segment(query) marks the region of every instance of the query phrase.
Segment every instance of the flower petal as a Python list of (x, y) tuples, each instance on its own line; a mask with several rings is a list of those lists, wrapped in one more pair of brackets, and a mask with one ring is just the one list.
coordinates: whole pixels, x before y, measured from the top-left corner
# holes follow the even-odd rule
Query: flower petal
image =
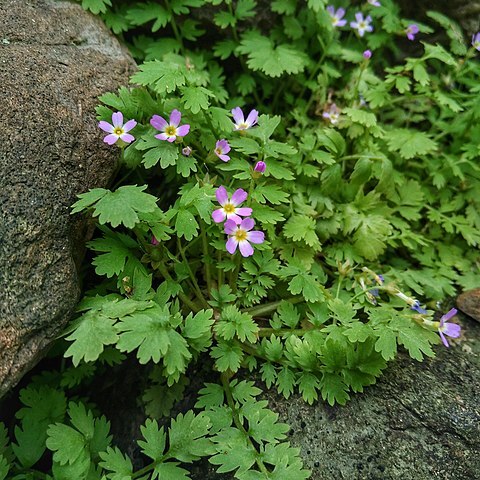
[(226, 216), (225, 211), (224, 213), (223, 209), (217, 209), (213, 211), (212, 216), (213, 219), (215, 223), (220, 223), (225, 220)]
[(252, 209), (248, 207), (241, 207), (235, 209), (235, 213), (238, 215), (246, 217), (250, 216), (252, 213)]
[(112, 122), (114, 127), (122, 127), (123, 125), (123, 116), (122, 112), (117, 112), (112, 114)]
[(231, 213), (226, 215), (229, 220), (233, 220), (237, 225), (241, 224), (242, 220), (242, 218), (235, 213)]
[(175, 141), (177, 137), (175, 136), (177, 135), (170, 135), (172, 136), (168, 136), (167, 141), (171, 143)]
[(445, 323), (443, 331), (444, 334), (449, 336), (453, 338), (457, 338), (459, 337), (461, 333), (461, 326), (453, 323)]
[(226, 243), (226, 247), (227, 251), (231, 254), (234, 254), (237, 248), (238, 242), (234, 237), (230, 237), (227, 241)]
[(254, 254), (254, 250), (253, 248), (247, 240), (244, 240), (239, 242), (239, 250), (243, 257), (248, 257)]
[(340, 7), (340, 9), (339, 7), (336, 13), (336, 18), (340, 20), (345, 14), (345, 9)]
[(162, 131), (168, 126), (168, 122), (162, 117), (158, 115), (153, 115), (150, 121), (151, 125), (158, 130)]
[(187, 135), (188, 134), (190, 129), (190, 125), (188, 123), (177, 128), (177, 136), (178, 136), (182, 137)]
[(134, 141), (135, 139), (136, 138), (132, 135), (128, 133), (123, 133), (125, 134), (120, 135), (120, 139), (126, 143), (130, 143)]
[(229, 220), (226, 221), (224, 225), (224, 230), (226, 234), (231, 235), (237, 230), (237, 225), (234, 221), (229, 219)]
[(230, 156), (222, 154), (221, 155), (217, 155), (222, 161), (227, 162), (230, 160)]
[(249, 113), (245, 123), (251, 127), (252, 126), (256, 124), (258, 119), (258, 111), (254, 109)]
[(248, 231), (247, 239), (251, 242), (255, 244), (260, 244), (264, 242), (265, 241), (265, 237), (264, 232), (258, 231), (250, 231), (249, 233)]
[(439, 330), (439, 334), (444, 345), (448, 348), (449, 346), (449, 344), (446, 338), (442, 332), (440, 331)]
[(163, 133), (155, 135), (155, 139), (156, 138), (160, 140), (166, 140), (170, 137), (165, 133)]
[(129, 132), (132, 129), (137, 125), (137, 123), (136, 121), (132, 119), (125, 123), (125, 124), (123, 127), (123, 128), (125, 132)]
[(363, 14), (359, 12), (358, 12), (355, 14), (355, 18), (357, 21), (359, 23), (364, 21), (363, 16)]
[(112, 145), (117, 141), (119, 137), (115, 134), (109, 134), (104, 138), (104, 142), (110, 145)]
[(249, 217), (244, 219), (243, 219), (239, 227), (246, 231), (248, 231), (252, 229), (254, 227), (255, 223), (253, 219)]
[(247, 199), (248, 195), (246, 191), (242, 189), (237, 189), (233, 194), (231, 198), (231, 202), (234, 206), (238, 206), (239, 205)]
[(453, 308), (446, 313), (446, 314), (441, 317), (441, 321), (443, 321), (445, 322), (449, 320), (457, 314), (457, 312), (458, 312), (456, 308)]
[(218, 201), (220, 205), (224, 206), (228, 201), (228, 194), (225, 187), (224, 186), (220, 186), (216, 191), (215, 196), (216, 194), (217, 201)]
[(233, 117), (233, 118), (236, 124), (239, 124), (244, 122), (244, 115), (242, 109), (239, 107), (237, 107), (231, 110)]
[(333, 17), (335, 14), (335, 10), (333, 6), (327, 6), (327, 8), (326, 9), (329, 14), (329, 15)]
[(114, 126), (105, 121), (100, 121), (98, 125), (99, 128), (108, 133), (112, 133), (114, 130)]
[(170, 115), (169, 121), (170, 119), (170, 125), (176, 126), (177, 128), (180, 123), (182, 114), (181, 113), (181, 112), (176, 109), (173, 109)]

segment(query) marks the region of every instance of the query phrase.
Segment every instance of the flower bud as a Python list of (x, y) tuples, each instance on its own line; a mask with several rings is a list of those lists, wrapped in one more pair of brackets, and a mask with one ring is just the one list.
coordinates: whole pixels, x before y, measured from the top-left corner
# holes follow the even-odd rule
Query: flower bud
[(258, 162), (257, 162), (254, 168), (254, 171), (263, 174), (266, 170), (266, 166), (265, 162), (261, 161), (260, 161)]
[(192, 148), (189, 146), (187, 146), (182, 149), (182, 154), (187, 157), (191, 155), (192, 151)]
[(368, 60), (369, 59), (371, 58), (372, 54), (371, 50), (365, 50), (363, 53), (363, 57)]

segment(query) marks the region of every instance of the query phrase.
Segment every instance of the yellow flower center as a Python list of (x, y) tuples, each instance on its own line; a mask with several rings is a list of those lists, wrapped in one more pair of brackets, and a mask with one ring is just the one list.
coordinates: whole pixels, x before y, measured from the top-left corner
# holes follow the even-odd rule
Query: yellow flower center
[(239, 123), (237, 127), (238, 129), (239, 130), (244, 130), (248, 128), (248, 124), (246, 123), (240, 123), (240, 125)]
[(170, 125), (166, 127), (165, 132), (167, 135), (172, 136), (176, 135), (176, 127), (171, 125)]
[(222, 150), (221, 148), (217, 148), (216, 147), (215, 152), (217, 155), (221, 155), (222, 154)]
[(123, 128), (121, 127), (115, 127), (113, 133), (118, 136), (120, 136), (125, 133)]
[(223, 207), (224, 212), (227, 214), (231, 214), (235, 213), (235, 207), (234, 205), (230, 203), (226, 203)]
[(247, 239), (247, 231), (246, 231), (242, 229), (238, 229), (235, 233), (235, 237), (238, 242), (243, 241)]

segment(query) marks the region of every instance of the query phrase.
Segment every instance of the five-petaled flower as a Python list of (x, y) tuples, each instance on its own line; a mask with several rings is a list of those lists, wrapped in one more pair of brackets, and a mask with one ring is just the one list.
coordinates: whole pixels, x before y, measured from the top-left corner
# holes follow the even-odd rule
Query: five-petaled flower
[(166, 140), (169, 142), (174, 142), (177, 137), (182, 137), (186, 136), (189, 132), (190, 128), (189, 124), (179, 126), (181, 119), (182, 113), (175, 109), (171, 112), (168, 123), (163, 117), (154, 114), (149, 123), (156, 129), (162, 132), (162, 133), (155, 135), (155, 138), (162, 140)]
[(241, 255), (244, 257), (248, 257), (254, 254), (254, 250), (250, 242), (254, 244), (260, 244), (264, 242), (264, 233), (260, 231), (251, 231), (255, 224), (254, 220), (251, 218), (244, 218), (239, 225), (232, 220), (227, 220), (224, 225), (224, 231), (229, 237), (226, 243), (226, 249), (230, 254), (234, 254), (238, 245)]
[(367, 2), (371, 5), (376, 7), (380, 7), (381, 5), (381, 3), (377, 0), (367, 0)]
[(326, 10), (331, 18), (332, 26), (337, 27), (341, 27), (345, 25), (346, 25), (347, 21), (341, 18), (343, 18), (345, 14), (345, 9), (339, 7), (337, 11), (336, 12), (334, 7), (332, 6), (328, 6)]
[(356, 21), (349, 23), (352, 28), (357, 30), (360, 37), (364, 36), (365, 32), (372, 32), (373, 30), (373, 26), (371, 25), (372, 19), (369, 15), (365, 18), (364, 18), (362, 13), (358, 12), (355, 15), (355, 17)]
[(100, 129), (110, 134), (104, 138), (104, 142), (110, 145), (112, 145), (120, 139), (122, 141), (126, 143), (130, 143), (135, 140), (134, 136), (128, 133), (132, 129), (138, 124), (135, 120), (130, 120), (123, 124), (123, 115), (120, 111), (112, 114), (112, 125), (105, 121), (100, 121), (98, 125)]
[(243, 112), (240, 107), (235, 107), (231, 112), (233, 116), (235, 130), (245, 130), (250, 128), (256, 124), (258, 120), (258, 111), (254, 109), (250, 111), (250, 112), (246, 120), (245, 120)]
[(232, 195), (230, 200), (225, 187), (221, 186), (216, 190), (216, 198), (221, 206), (222, 207), (213, 211), (212, 216), (213, 220), (218, 224), (226, 219), (231, 220), (236, 224), (240, 224), (242, 221), (242, 217), (249, 217), (252, 213), (252, 209), (247, 207), (238, 207), (247, 199), (248, 193), (242, 189), (237, 189)]
[(472, 46), (478, 51), (480, 51), (480, 32), (476, 33), (477, 34), (472, 35)]
[(438, 327), (438, 332), (443, 343), (448, 349), (449, 345), (445, 335), (454, 338), (459, 338), (461, 331), (461, 327), (456, 324), (448, 322), (451, 318), (457, 314), (457, 309), (453, 308), (441, 317)]
[(334, 102), (329, 108), (328, 110), (323, 112), (322, 117), (327, 120), (332, 124), (335, 125), (333, 124), (339, 123), (338, 122), (340, 115), (340, 111)]
[(415, 40), (415, 36), (418, 32), (419, 34), (419, 27), (415, 24), (409, 24), (405, 31), (407, 38), (411, 41)]
[(214, 152), (216, 156), (222, 160), (222, 161), (227, 162), (230, 160), (230, 156), (226, 155), (231, 149), (230, 145), (228, 144), (227, 140), (223, 139), (216, 141), (215, 151), (214, 149)]

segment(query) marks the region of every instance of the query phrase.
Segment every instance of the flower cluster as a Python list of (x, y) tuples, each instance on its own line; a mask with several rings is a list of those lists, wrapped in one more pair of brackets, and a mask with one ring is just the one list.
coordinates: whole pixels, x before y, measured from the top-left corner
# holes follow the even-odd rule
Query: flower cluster
[(259, 244), (264, 243), (264, 233), (260, 231), (252, 231), (255, 224), (254, 220), (250, 216), (252, 213), (252, 208), (239, 206), (247, 200), (248, 194), (242, 189), (237, 189), (230, 198), (225, 187), (221, 185), (216, 192), (216, 197), (221, 207), (213, 212), (212, 215), (214, 222), (219, 223), (225, 221), (224, 230), (228, 237), (226, 248), (229, 253), (234, 254), (238, 246), (242, 256), (247, 257), (253, 254), (254, 250), (250, 243)]

